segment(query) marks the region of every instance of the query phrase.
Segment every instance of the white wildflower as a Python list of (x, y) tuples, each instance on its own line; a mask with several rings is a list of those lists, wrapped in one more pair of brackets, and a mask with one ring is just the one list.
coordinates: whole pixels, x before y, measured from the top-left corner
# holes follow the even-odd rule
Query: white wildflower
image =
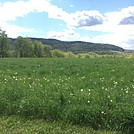
[(128, 90), (126, 90), (126, 94), (128, 94)]
[(85, 90), (81, 89), (81, 93), (82, 92)]
[(88, 99), (87, 103), (91, 103), (90, 102)]

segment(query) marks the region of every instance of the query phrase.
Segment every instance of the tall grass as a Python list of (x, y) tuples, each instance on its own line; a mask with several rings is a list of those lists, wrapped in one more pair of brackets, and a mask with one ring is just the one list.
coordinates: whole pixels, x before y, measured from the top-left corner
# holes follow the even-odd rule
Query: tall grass
[(115, 130), (119, 130), (124, 131), (127, 133), (134, 133), (134, 66), (134, 58), (127, 59), (123, 58), (106, 58), (84, 59), (78, 59), (74, 58), (70, 59), (59, 59), (53, 58), (51, 59), (0, 59), (0, 115), (20, 115), (25, 117), (36, 118), (40, 118), (51, 121), (61, 120), (66, 122), (85, 126), (89, 126), (95, 129)]

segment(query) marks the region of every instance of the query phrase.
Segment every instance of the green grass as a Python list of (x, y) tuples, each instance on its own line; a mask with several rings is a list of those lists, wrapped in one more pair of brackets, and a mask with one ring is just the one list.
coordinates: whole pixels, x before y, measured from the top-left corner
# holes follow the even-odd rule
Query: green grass
[(74, 58), (70, 59), (57, 59), (51, 58), (53, 59), (0, 59), (0, 112), (1, 116), (6, 115), (6, 116), (17, 115), (34, 119), (42, 119), (46, 121), (64, 122), (85, 127), (89, 127), (97, 130), (122, 131), (128, 133), (134, 133), (134, 66), (134, 58), (127, 59), (123, 58), (107, 58), (85, 59), (78, 59)]
[(32, 120), (16, 116), (10, 116), (12, 117), (3, 116), (5, 117), (0, 117), (0, 134), (123, 134), (120, 132), (115, 132), (117, 131), (112, 132), (108, 131), (102, 131), (100, 130), (96, 131), (88, 127), (83, 127), (75, 125), (67, 124), (63, 122), (45, 122), (45, 121), (40, 119)]

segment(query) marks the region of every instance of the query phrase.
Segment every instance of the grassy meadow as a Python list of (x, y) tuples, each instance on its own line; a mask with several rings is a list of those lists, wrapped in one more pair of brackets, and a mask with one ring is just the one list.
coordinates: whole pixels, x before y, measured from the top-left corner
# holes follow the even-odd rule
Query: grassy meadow
[(76, 125), (81, 127), (85, 130), (83, 127), (90, 128), (94, 130), (115, 131), (121, 131), (125, 133), (134, 134), (134, 58), (109, 58), (105, 57), (103, 58), (53, 58), (29, 59), (18, 59), (14, 58), (4, 59), (0, 59), (0, 122), (5, 117), (17, 116), (34, 120), (42, 119), (48, 122), (63, 122), (69, 124)]

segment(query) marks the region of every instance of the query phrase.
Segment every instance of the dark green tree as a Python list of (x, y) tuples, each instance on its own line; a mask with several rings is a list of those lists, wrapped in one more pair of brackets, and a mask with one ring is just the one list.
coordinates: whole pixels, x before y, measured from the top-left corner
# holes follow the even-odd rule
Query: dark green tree
[(33, 57), (33, 48), (32, 41), (30, 39), (21, 37), (20, 35), (19, 37), (17, 37), (15, 44), (16, 52), (16, 56), (19, 57)]
[(41, 42), (37, 41), (35, 41), (34, 44), (34, 56), (36, 57), (40, 57), (38, 58), (43, 57), (44, 57), (44, 46)]
[(18, 57), (23, 57), (22, 51), (22, 47), (24, 43), (24, 41), (23, 37), (19, 36), (18, 36), (15, 43), (16, 55)]
[(52, 47), (48, 45), (44, 45), (44, 57), (52, 57), (52, 55), (51, 51)]
[(0, 56), (1, 58), (6, 57), (8, 57), (9, 51), (9, 41), (10, 41), (5, 31), (2, 31), (0, 28)]

